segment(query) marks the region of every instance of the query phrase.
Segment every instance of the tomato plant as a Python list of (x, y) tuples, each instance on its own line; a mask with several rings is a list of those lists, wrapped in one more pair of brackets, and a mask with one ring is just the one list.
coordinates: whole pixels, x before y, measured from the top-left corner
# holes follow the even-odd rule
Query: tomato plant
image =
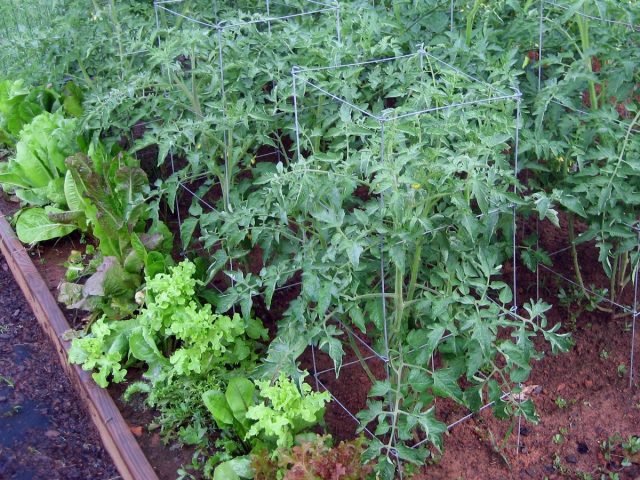
[[(567, 213), (569, 239), (577, 280), (586, 295), (576, 244), (594, 240), (599, 250), (599, 260), (609, 279), (609, 300), (616, 303), (629, 282), (638, 260), (635, 252), (638, 239), (634, 230), (639, 204), (635, 194), (640, 180), (634, 164), (640, 148), (638, 120), (638, 88), (640, 77), (637, 69), (639, 36), (632, 27), (637, 24), (640, 12), (635, 4), (622, 5), (618, 2), (591, 2), (581, 1), (566, 5), (544, 2), (543, 56), (540, 64), (541, 88), (534, 105), (535, 122), (529, 147), (540, 161), (530, 167), (538, 172), (536, 177), (539, 187), (555, 194)], [(574, 226), (576, 218), (586, 223), (586, 230), (578, 235)]]
[[(413, 447), (416, 435), (437, 446), (446, 427), (434, 417), (433, 403), (436, 397), (447, 397), (476, 410), (485, 400), (495, 401), (498, 415), (521, 413), (535, 420), (531, 405), (503, 401), (502, 392), (527, 378), (535, 351), (530, 336), (541, 332), (558, 351), (567, 347), (567, 338), (545, 324), (545, 304), (526, 304), (523, 310), (512, 312), (513, 291), (500, 277), (502, 266), (512, 253), (513, 206), (527, 203), (519, 194), (509, 146), (514, 142), (517, 96), (470, 78), (425, 53), (392, 60), (352, 65), (344, 68), (299, 70), (295, 80), (302, 90), (297, 94), (299, 157), (287, 167), (280, 163), (254, 182), (263, 187), (248, 196), (243, 210), (233, 214), (216, 212), (199, 217), (202, 230), (212, 246), (223, 240), (236, 260), (242, 258), (247, 241), (262, 248), (265, 265), (259, 277), (228, 271), (236, 282), (225, 294), (222, 309), (239, 302), (248, 313), (255, 292), (265, 289), (267, 298), (296, 271), (302, 271), (302, 292), (286, 312), (275, 347), (302, 338), (327, 352), (340, 372), (344, 340), (352, 335), (339, 327), (345, 323), (369, 336), (388, 367), (389, 379), (378, 381), (369, 371), (373, 385), (369, 407), (359, 414), (363, 426), (377, 420), (376, 434), (387, 440), (372, 440), (367, 456), (384, 458), (376, 464), (383, 475), (392, 476), (393, 464), (388, 459), (422, 463), (428, 450)], [(281, 358), (275, 365), (294, 365), (299, 351), (294, 341), (289, 362)], [(432, 354), (443, 360), (441, 369), (427, 366)], [(513, 331), (513, 340), (499, 339), (498, 333), (505, 329)], [(213, 269), (226, 269), (226, 255), (221, 260)], [(464, 390), (459, 386), (462, 378), (471, 384)]]

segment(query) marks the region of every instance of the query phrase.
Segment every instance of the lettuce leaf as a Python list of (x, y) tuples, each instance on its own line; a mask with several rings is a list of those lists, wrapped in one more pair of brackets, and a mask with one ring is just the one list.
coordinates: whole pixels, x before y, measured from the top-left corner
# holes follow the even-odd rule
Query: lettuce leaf
[(74, 224), (64, 223), (51, 219), (52, 215), (64, 213), (64, 211), (51, 206), (42, 208), (39, 207), (26, 209), (21, 212), (17, 220), (16, 227), (16, 233), (21, 242), (28, 244), (32, 244), (43, 241), (64, 236), (79, 228)]
[(40, 88), (32, 89), (25, 86), (22, 80), (13, 81), (5, 80), (0, 83), (0, 142), (8, 145), (13, 146), (23, 127), (32, 121), (32, 119), (50, 107), (54, 101), (56, 96), (54, 92), (44, 88)]
[(73, 119), (65, 119), (61, 113), (54, 113), (44, 112), (34, 118), (32, 122), (23, 128), (16, 146), (16, 154), (7, 164), (0, 164), (0, 182), (4, 187), (29, 203), (37, 205), (52, 203), (60, 207), (66, 207), (64, 187), (64, 178), (67, 170), (65, 159), (79, 150), (76, 134), (77, 130), (77, 121)]

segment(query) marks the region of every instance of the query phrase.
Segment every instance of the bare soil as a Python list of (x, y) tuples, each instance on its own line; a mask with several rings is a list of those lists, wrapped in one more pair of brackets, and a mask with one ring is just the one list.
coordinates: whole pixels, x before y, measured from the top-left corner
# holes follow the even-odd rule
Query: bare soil
[[(562, 307), (558, 294), (561, 289), (569, 291), (575, 278), (572, 259), (568, 247), (566, 230), (543, 224), (540, 228), (541, 248), (553, 254), (553, 269), (540, 269), (539, 283), (533, 273), (519, 265), (518, 292), (520, 299), (535, 298), (538, 284), (540, 297), (554, 306), (548, 314), (549, 324), (561, 323), (564, 330), (572, 334), (576, 346), (568, 353), (554, 357), (541, 342), (545, 356), (535, 364), (527, 385), (540, 385), (539, 393), (532, 396), (541, 420), (538, 425), (521, 424), (510, 437), (504, 438), (508, 425), (492, 418), (489, 411), (454, 428), (446, 442), (445, 453), (437, 466), (428, 469), (428, 478), (446, 478), (547, 479), (563, 478), (580, 479), (593, 478), (640, 479), (640, 458), (621, 451), (621, 443), (633, 435), (640, 436), (640, 397), (637, 355), (640, 339), (632, 337), (632, 315), (620, 316), (621, 310), (614, 307), (614, 312), (586, 311), (585, 303), (576, 301)], [(577, 247), (582, 275), (587, 286), (606, 287), (607, 280), (598, 261), (598, 251), (592, 243)], [(629, 381), (631, 345), (635, 341), (636, 356), (633, 387)], [(626, 305), (633, 305), (633, 286), (628, 286), (617, 302)], [(623, 466), (625, 455), (631, 464)], [(603, 301), (602, 307), (611, 306)], [(470, 462), (469, 452), (474, 452)]]
[(104, 450), (97, 433), (58, 361), (52, 346), (40, 328), (0, 253), (0, 479), (12, 480), (49, 479), (53, 480), (84, 479), (108, 480), (120, 478), (108, 455)]

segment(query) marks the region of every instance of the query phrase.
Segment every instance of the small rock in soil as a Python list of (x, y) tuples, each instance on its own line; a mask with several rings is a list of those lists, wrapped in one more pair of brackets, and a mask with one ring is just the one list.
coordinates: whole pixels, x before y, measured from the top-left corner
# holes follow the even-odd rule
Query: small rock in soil
[(568, 463), (575, 464), (577, 463), (577, 457), (574, 455), (573, 454), (566, 456), (565, 459)]
[(578, 453), (583, 454), (585, 454), (589, 452), (589, 449), (586, 443), (582, 442), (578, 442), (577, 445), (577, 449)]
[(54, 430), (48, 430), (43, 434), (48, 438), (55, 438), (59, 436), (60, 434), (58, 431)]

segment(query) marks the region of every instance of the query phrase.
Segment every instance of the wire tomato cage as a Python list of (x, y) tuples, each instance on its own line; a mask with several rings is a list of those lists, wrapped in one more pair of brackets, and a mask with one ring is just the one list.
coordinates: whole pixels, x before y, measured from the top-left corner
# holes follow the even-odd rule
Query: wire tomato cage
[[(623, 97), (635, 98), (636, 108), (640, 94), (637, 83), (639, 78), (637, 48), (633, 46), (640, 40), (640, 6), (630, 2), (592, 2), (588, 1), (569, 3), (552, 0), (539, 0), (538, 88), (548, 105), (548, 112), (554, 113), (561, 119), (560, 127), (569, 134), (580, 131), (600, 140), (590, 144), (579, 160), (557, 157), (568, 175), (580, 175), (603, 155), (599, 153), (600, 145), (608, 140), (617, 147), (612, 152), (618, 165), (610, 172), (602, 170), (601, 175), (610, 175), (610, 186), (615, 181), (619, 166), (633, 160), (626, 160), (640, 149), (638, 116), (628, 109)], [(602, 246), (615, 237), (630, 258), (629, 277), (633, 286), (630, 303), (623, 303), (618, 299), (606, 294), (605, 289), (585, 285), (581, 277), (572, 277), (540, 262), (536, 272), (536, 297), (540, 298), (540, 271), (545, 271), (594, 299), (608, 305), (623, 315), (631, 317), (629, 361), (629, 386), (633, 387), (636, 374), (635, 353), (637, 340), (638, 292), (640, 249), (640, 212), (637, 205), (615, 203), (609, 191), (608, 199), (601, 196), (598, 208), (601, 212), (602, 231), (593, 235)], [(575, 29), (580, 38), (568, 48), (575, 48), (578, 56), (572, 59), (566, 55), (568, 29)], [(549, 258), (554, 259), (576, 247), (569, 245), (549, 254)], [(559, 69), (558, 75), (550, 75), (558, 82), (546, 83), (546, 69)], [(619, 219), (607, 214), (621, 208), (623, 212)], [(615, 83), (615, 90), (605, 95), (609, 83)], [(616, 52), (613, 57), (605, 58), (607, 50)], [(563, 59), (559, 61), (558, 52), (565, 52)], [(557, 130), (557, 123), (552, 129), (546, 128), (547, 132)], [(624, 183), (632, 181), (625, 175)], [(615, 276), (615, 270), (607, 274)], [(614, 233), (609, 235), (607, 229)]]
[[(262, 9), (256, 9), (256, 2), (235, 2), (233, 8), (228, 8), (224, 2), (206, 1), (194, 4), (183, 0), (162, 0), (154, 2), (157, 29), (161, 32), (161, 24), (167, 25), (165, 38), (158, 38), (159, 49), (164, 48), (165, 64), (168, 83), (178, 85), (167, 96), (176, 98), (177, 109), (185, 111), (203, 128), (214, 132), (219, 139), (211, 139), (211, 148), (218, 149), (223, 162), (220, 178), (224, 195), (224, 207), (231, 212), (232, 208), (229, 193), (232, 186), (234, 170), (239, 159), (233, 159), (234, 149), (239, 147), (234, 131), (257, 131), (264, 134), (262, 140), (266, 143), (273, 143), (274, 139), (268, 130), (280, 119), (286, 118), (288, 113), (286, 92), (274, 91), (273, 74), (277, 75), (280, 67), (264, 45), (277, 44), (286, 45), (294, 33), (298, 35), (308, 34), (320, 24), (333, 21), (336, 42), (340, 43), (340, 7), (338, 3), (306, 0), (265, 1)], [(273, 65), (275, 71), (269, 76), (250, 67), (238, 70), (239, 55), (251, 55), (254, 59), (254, 64), (267, 69)], [(254, 160), (262, 155), (276, 155), (279, 160), (288, 148), (279, 143), (270, 154), (247, 152)], [(181, 52), (173, 47), (187, 45)], [(203, 104), (199, 101), (201, 97), (208, 100)], [(238, 50), (239, 43), (244, 50)]]
[[(288, 93), (276, 90), (281, 86), (285, 91), (290, 87), (279, 84), (278, 70), (287, 59), (275, 58), (268, 45), (288, 46), (290, 38), (298, 38), (324, 25), (330, 33), (329, 25), (333, 24), (334, 37), (325, 40), (341, 42), (340, 3), (311, 0), (264, 1), (263, 8), (256, 8), (256, 2), (235, 2), (232, 9), (223, 2), (186, 2), (182, 0), (154, 1), (160, 63), (164, 65), (167, 82), (171, 86), (165, 95), (176, 118), (162, 122), (160, 158), (168, 158), (172, 177), (181, 193), (192, 198), (195, 211), (217, 212), (212, 200), (205, 198), (207, 191), (216, 188), (222, 191), (224, 211), (231, 212), (233, 208), (230, 192), (233, 187), (234, 178), (242, 168), (249, 168), (262, 161), (276, 162), (287, 161), (288, 148), (283, 139), (289, 114)], [(193, 218), (182, 218), (177, 195), (174, 202), (179, 229), (187, 239), (196, 227)], [(266, 147), (253, 150), (257, 146), (238, 144), (244, 134), (253, 135), (252, 139)], [(246, 60), (246, 55), (254, 58), (251, 67), (238, 70), (237, 64)], [(188, 159), (188, 167), (180, 169), (178, 159)], [(278, 287), (276, 291), (297, 286), (294, 282)], [(204, 188), (193, 187), (193, 182), (204, 182)], [(245, 151), (241, 156), (236, 155), (237, 150)], [(182, 249), (185, 255), (188, 245), (184, 244)], [(225, 248), (222, 239), (217, 247)], [(222, 165), (218, 164), (217, 158), (222, 158)], [(263, 69), (256, 74), (256, 67)]]
[[(398, 56), (329, 67), (307, 68), (296, 66), (292, 69), (293, 79), (297, 162), (304, 165), (309, 174), (325, 175), (332, 165), (350, 163), (353, 168), (344, 172), (363, 179), (372, 179), (384, 164), (392, 169), (394, 164), (410, 162), (406, 155), (437, 155), (428, 139), (443, 139), (453, 134), (461, 151), (475, 143), (480, 145), (480, 163), (486, 166), (495, 161), (495, 154), (501, 152), (503, 160), (501, 173), (516, 178), (518, 171), (518, 160), (521, 94), (518, 89), (498, 87), (471, 76), (427, 52), (423, 45), (419, 45), (416, 52)], [(357, 332), (340, 318), (332, 318), (332, 322), (349, 337), (352, 349), (358, 358), (344, 363), (341, 367), (319, 368), (317, 347), (312, 346), (312, 368), (316, 388), (329, 391), (336, 405), (371, 438), (378, 436), (342, 400), (332, 393), (326, 377), (336, 380), (340, 368), (353, 368), (371, 362), (384, 365), (385, 375), (389, 380), (389, 366), (395, 354), (390, 343), (390, 319), (385, 298), (390, 294), (384, 281), (388, 277), (389, 259), (384, 257), (390, 249), (404, 241), (381, 232), (376, 239), (355, 239), (354, 251), (358, 252), (359, 264), (367, 254), (370, 264), (379, 263), (378, 284), (381, 301), (382, 341), (373, 347), (366, 339), (366, 330)], [(491, 225), (509, 214), (511, 255), (516, 257), (516, 208), (506, 194), (519, 195), (517, 187), (508, 187), (506, 183), (501, 185), (503, 196), (498, 195), (480, 212), (469, 211), (465, 219)], [(422, 188), (418, 181), (405, 179), (405, 185), (371, 185), (380, 202), (379, 211), (384, 210), (395, 189), (405, 190), (408, 196), (419, 194)], [(426, 239), (439, 232), (453, 231), (460, 226), (449, 223), (446, 218), (433, 218), (421, 223), (421, 234)], [(321, 122), (314, 107), (320, 103), (316, 97), (329, 98), (335, 103), (321, 114), (323, 118), (340, 119), (334, 123), (327, 121), (322, 132), (315, 127)], [(510, 307), (501, 314), (517, 318), (517, 268), (514, 261), (511, 282), (512, 297)], [(466, 140), (461, 131), (446, 130), (458, 122), (469, 125), (480, 125), (481, 133)], [(500, 111), (500, 125), (491, 124), (491, 136), (478, 119), (483, 113)], [(432, 343), (428, 363), (433, 372), (438, 361)], [(470, 417), (475, 413), (470, 412), (447, 424), (449, 430)], [(451, 339), (455, 334), (445, 329), (436, 343), (440, 345)], [(412, 448), (416, 448), (428, 442), (427, 438), (414, 442)], [(486, 402), (477, 411), (487, 409), (496, 402)], [(397, 449), (394, 445), (388, 453), (397, 459)], [(358, 91), (358, 84), (367, 84), (366, 92)], [(501, 401), (511, 396), (512, 392), (502, 392)], [(413, 351), (425, 349), (428, 345), (416, 345)], [(501, 184), (495, 179), (495, 184), (485, 185), (489, 189)]]

